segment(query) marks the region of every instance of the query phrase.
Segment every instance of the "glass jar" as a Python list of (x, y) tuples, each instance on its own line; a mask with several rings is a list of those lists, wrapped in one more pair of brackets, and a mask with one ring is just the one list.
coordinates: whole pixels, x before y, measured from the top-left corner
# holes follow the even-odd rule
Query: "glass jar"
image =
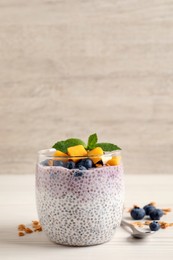
[[(38, 156), (38, 161), (36, 169), (36, 197), (38, 216), (44, 232), (46, 233), (49, 239), (59, 244), (74, 246), (86, 246), (100, 244), (109, 241), (114, 234), (116, 229), (120, 224), (122, 218), (124, 199), (124, 190), (123, 169), (122, 162), (120, 162), (120, 151), (110, 152), (100, 155), (89, 156), (94, 163), (94, 167), (87, 169), (80, 167), (80, 163), (84, 162), (88, 157), (72, 157), (68, 156), (62, 157), (57, 157), (53, 156), (55, 149), (40, 150)], [(119, 165), (110, 166), (109, 161), (113, 158), (118, 158)], [(66, 168), (68, 162), (73, 162), (72, 165), (76, 167), (72, 169)]]

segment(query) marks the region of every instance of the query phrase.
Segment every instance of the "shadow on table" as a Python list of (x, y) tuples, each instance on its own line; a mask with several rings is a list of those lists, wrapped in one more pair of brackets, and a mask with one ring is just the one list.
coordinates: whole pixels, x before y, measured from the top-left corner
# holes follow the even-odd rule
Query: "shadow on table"
[[(23, 236), (19, 237), (18, 235), (18, 231), (14, 226), (10, 227), (11, 226), (8, 227), (0, 228), (0, 244), (6, 246), (11, 245), (19, 245), (21, 249), (21, 246), (29, 247), (46, 248), (63, 248), (66, 246), (60, 245), (59, 245), (49, 240), (44, 233), (45, 232), (34, 232), (30, 234), (26, 234)], [(72, 247), (66, 247), (68, 248), (74, 248)]]
[[(26, 234), (23, 236), (18, 236), (18, 232), (17, 228), (14, 228), (14, 226), (7, 226), (9, 227), (0, 228), (0, 244), (6, 246), (10, 245), (11, 246), (15, 245), (15, 248), (18, 244), (19, 245), (21, 249), (21, 246), (33, 248), (40, 248), (44, 249), (53, 248), (63, 249), (64, 251), (64, 248), (69, 250), (70, 249), (72, 250), (76, 248), (81, 249), (87, 247), (78, 247), (72, 246), (60, 245), (54, 242), (50, 241), (47, 237), (44, 232), (34, 232), (30, 234)], [(95, 245), (93, 246), (89, 246), (92, 247), (96, 247), (100, 245)]]
[[(131, 236), (129, 236), (129, 238), (128, 236), (126, 240), (128, 243), (135, 244), (133, 243), (137, 244), (141, 244), (142, 243), (143, 244), (144, 243), (144, 239), (136, 238), (135, 238)], [(146, 239), (145, 240), (146, 242)]]

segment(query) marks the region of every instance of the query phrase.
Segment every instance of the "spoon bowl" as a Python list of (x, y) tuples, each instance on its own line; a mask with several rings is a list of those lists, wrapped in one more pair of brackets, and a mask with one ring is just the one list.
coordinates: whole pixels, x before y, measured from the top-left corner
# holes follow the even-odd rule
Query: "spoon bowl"
[(122, 220), (121, 223), (122, 226), (126, 227), (126, 226), (130, 228), (131, 230), (130, 234), (135, 238), (143, 239), (148, 237), (156, 232), (157, 231), (152, 231), (148, 228), (149, 229), (142, 230), (136, 227), (132, 224), (126, 221), (127, 220)]

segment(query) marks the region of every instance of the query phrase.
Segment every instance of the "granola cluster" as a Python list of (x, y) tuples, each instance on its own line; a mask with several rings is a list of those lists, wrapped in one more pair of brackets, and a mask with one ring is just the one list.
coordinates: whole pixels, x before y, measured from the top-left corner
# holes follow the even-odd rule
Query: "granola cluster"
[(25, 234), (29, 234), (35, 232), (41, 232), (42, 230), (42, 228), (40, 222), (36, 220), (34, 220), (33, 222), (32, 220), (31, 227), (32, 228), (25, 226), (27, 225), (22, 224), (18, 225), (18, 236), (24, 236)]

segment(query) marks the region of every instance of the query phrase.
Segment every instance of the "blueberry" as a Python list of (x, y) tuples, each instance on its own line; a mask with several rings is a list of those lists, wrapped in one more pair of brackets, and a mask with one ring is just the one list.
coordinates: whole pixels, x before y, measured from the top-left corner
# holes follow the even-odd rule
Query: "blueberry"
[(58, 160), (54, 160), (53, 162), (53, 166), (59, 166), (63, 167), (64, 165), (64, 163), (62, 161)]
[(81, 177), (83, 174), (83, 172), (78, 171), (74, 173), (74, 176), (77, 177)]
[(145, 209), (146, 215), (150, 215), (151, 212), (156, 209), (155, 207), (149, 204), (143, 207), (144, 211)]
[(92, 168), (93, 167), (93, 163), (91, 159), (89, 159), (89, 158), (85, 160), (83, 164), (84, 167), (86, 167), (86, 169)]
[(88, 159), (83, 159), (77, 162), (76, 167), (80, 169), (81, 165), (83, 167), (85, 167), (85, 169), (88, 169), (93, 167), (93, 163), (91, 159), (87, 158)]
[(79, 168), (80, 166), (84, 166), (84, 164), (85, 160), (83, 159), (81, 160), (79, 160), (76, 164), (76, 168)]
[(72, 161), (68, 161), (66, 165), (67, 168), (70, 169), (74, 169), (75, 167), (75, 163)]
[(79, 170), (87, 170), (86, 167), (85, 167), (81, 165), (80, 167), (79, 165)]
[(156, 221), (152, 221), (154, 222), (151, 222), (149, 226), (151, 231), (158, 231), (160, 228), (160, 224)]
[(145, 214), (145, 210), (142, 208), (136, 207), (132, 209), (130, 213), (131, 213), (131, 217), (136, 220), (140, 220), (144, 218)]
[(153, 220), (160, 220), (160, 219), (164, 214), (162, 210), (160, 209), (156, 209), (150, 213), (150, 218)]
[(47, 159), (43, 161), (40, 163), (44, 166), (49, 166), (49, 160)]

